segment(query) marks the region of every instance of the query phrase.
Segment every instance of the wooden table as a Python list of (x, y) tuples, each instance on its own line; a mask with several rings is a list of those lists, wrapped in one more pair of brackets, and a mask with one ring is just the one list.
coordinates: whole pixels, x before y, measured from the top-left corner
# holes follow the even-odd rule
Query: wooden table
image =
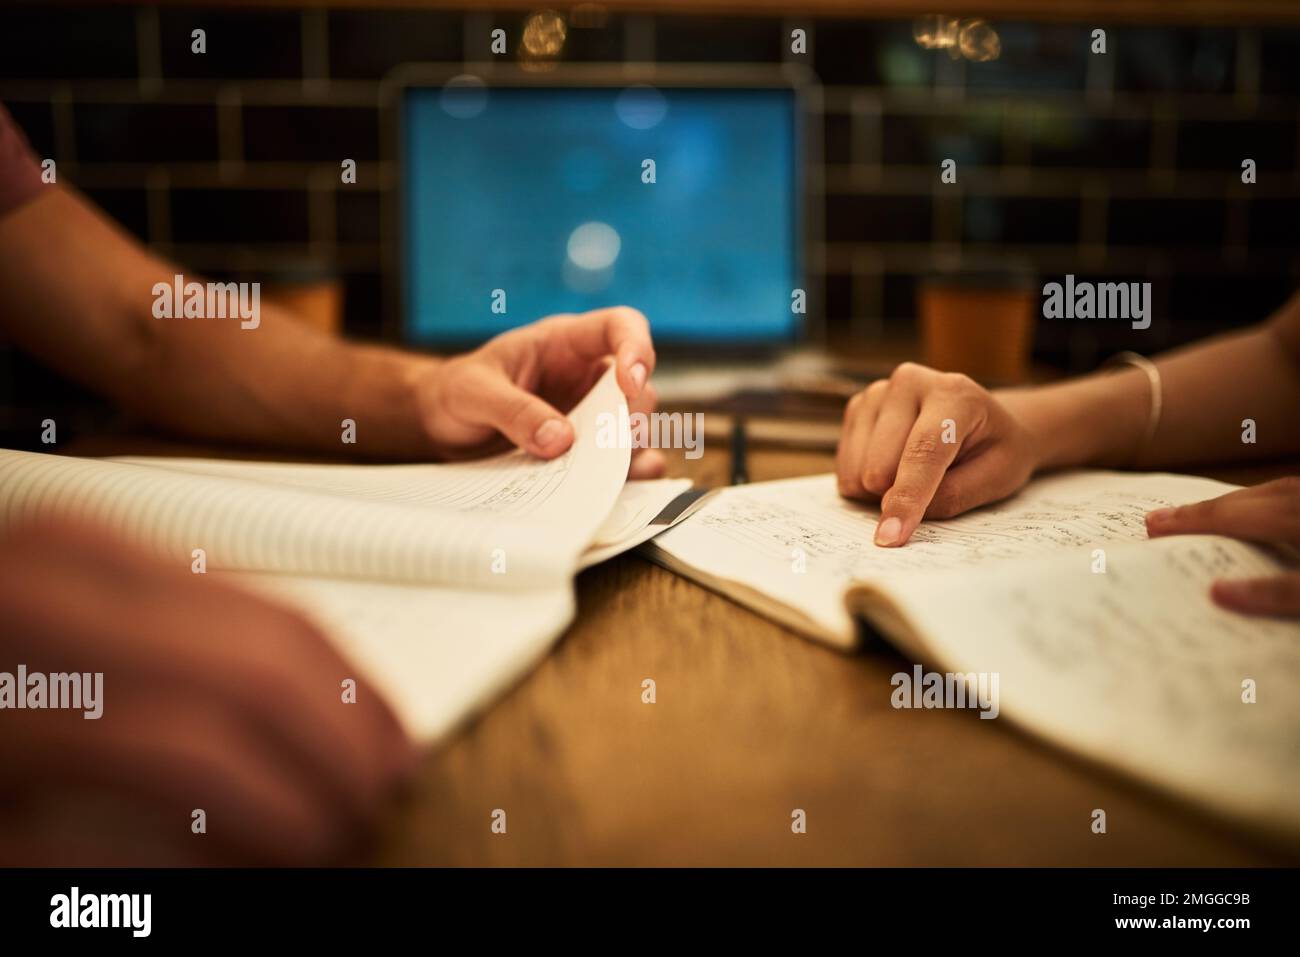
[[(1227, 865), (1294, 863), (1296, 856), (1059, 752), (1002, 722), (980, 721), (972, 711), (897, 711), (889, 705), (890, 678), (902, 660), (884, 652), (849, 656), (819, 646), (643, 559), (628, 555), (590, 570), (578, 578), (578, 617), (545, 661), (505, 697), (425, 761), (411, 795), (386, 824), (377, 863), (413, 865)], [(829, 471), (830, 454), (754, 450), (749, 457), (752, 481)], [(709, 450), (693, 464), (681, 458), (671, 469), (710, 486), (728, 482), (726, 448)], [(1090, 830), (1092, 809), (1105, 808), (1109, 832), (1098, 836)], [(493, 810), (506, 810), (507, 833), (491, 833)], [(791, 831), (792, 810), (806, 811), (806, 834)], [(643, 679), (656, 681), (656, 703), (642, 704)], [(1270, 474), (1237, 472), (1231, 477), (1244, 483)]]

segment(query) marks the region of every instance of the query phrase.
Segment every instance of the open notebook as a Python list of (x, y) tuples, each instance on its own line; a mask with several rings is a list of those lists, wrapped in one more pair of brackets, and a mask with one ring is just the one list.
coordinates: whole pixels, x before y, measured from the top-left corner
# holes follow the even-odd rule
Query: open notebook
[[(855, 644), (855, 618), (862, 617), (910, 659), (953, 674), (998, 674), (1000, 714), (1040, 736), (1235, 817), (1300, 841), (1300, 623), (1242, 617), (1213, 606), (1207, 591), (1213, 578), (1265, 575), (1282, 567), (1278, 556), (1232, 539), (1202, 536), (1147, 540), (1143, 514), (1151, 509), (1217, 496), (1233, 487), (1187, 476), (1080, 472), (1037, 480), (1009, 501), (948, 521), (924, 522), (906, 547), (886, 550), (871, 543), (879, 511), (841, 499), (830, 475), (733, 487), (718, 494), (690, 519), (645, 546), (652, 559), (819, 640), (847, 649)], [(1243, 702), (1243, 681), (1255, 682), (1256, 703)]]
[(299, 465), (156, 458), (94, 460), (0, 450), (0, 527), (53, 514), (90, 517), (189, 569), (193, 549), (203, 548), (210, 573), (235, 575), (247, 585), (296, 605), (317, 622), (386, 697), (410, 732), (422, 741), (439, 738), (534, 665), (574, 615), (572, 579), (578, 570), (639, 544), (689, 512), (696, 499), (687, 480), (626, 482), (631, 442), (598, 442), (600, 423), (627, 423), (626, 408), (611, 369), (570, 414), (577, 440), (567, 453), (547, 463), (517, 452), (465, 463), (380, 466)]

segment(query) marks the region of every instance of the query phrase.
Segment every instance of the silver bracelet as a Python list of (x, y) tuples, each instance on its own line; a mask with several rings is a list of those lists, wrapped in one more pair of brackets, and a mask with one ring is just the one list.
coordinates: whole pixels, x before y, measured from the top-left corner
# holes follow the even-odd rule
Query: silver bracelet
[(1132, 351), (1124, 351), (1113, 356), (1103, 364), (1103, 368), (1107, 368), (1124, 365), (1135, 367), (1145, 373), (1149, 383), (1151, 399), (1147, 426), (1143, 441), (1138, 453), (1138, 457), (1149, 448), (1160, 423), (1163, 405), (1163, 390), (1161, 373), (1155, 363), (1148, 358)]

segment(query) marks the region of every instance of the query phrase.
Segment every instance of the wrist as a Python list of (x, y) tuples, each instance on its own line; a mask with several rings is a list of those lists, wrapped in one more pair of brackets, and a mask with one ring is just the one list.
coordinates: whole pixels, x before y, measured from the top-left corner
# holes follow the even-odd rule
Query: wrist
[(1139, 369), (1128, 368), (1118, 371), (1101, 373), (1063, 384), (998, 392), (995, 396), (1030, 434), (1036, 457), (1035, 472), (1081, 466), (1116, 467), (1132, 463), (1140, 453), (1149, 420), (1150, 388), (1145, 375)]
[(1078, 454), (1067, 439), (1071, 431), (1067, 408), (1045, 389), (1014, 389), (995, 392), (994, 396), (1028, 434), (1034, 474), (1070, 466), (1072, 457)]
[(360, 424), (362, 415), (368, 423), (367, 440), (359, 447), (367, 457), (414, 459), (436, 457), (436, 450), (426, 424), (425, 396), (430, 380), (436, 376), (442, 360), (434, 357), (406, 353), (382, 347), (353, 345), (354, 359), (348, 364), (352, 371), (347, 391), (349, 407), (359, 410), (354, 416)]

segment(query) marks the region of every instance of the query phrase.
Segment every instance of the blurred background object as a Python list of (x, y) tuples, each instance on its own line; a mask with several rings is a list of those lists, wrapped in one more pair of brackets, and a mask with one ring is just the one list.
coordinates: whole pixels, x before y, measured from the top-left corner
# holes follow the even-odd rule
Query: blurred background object
[(766, 68), (687, 70), (663, 66), (631, 74), (626, 66), (591, 69), (574, 65), (543, 79), (497, 66), (483, 78), (413, 68), (393, 77), (389, 94), (400, 103), (400, 143), (394, 149), (398, 201), (390, 214), (401, 226), (392, 232), (399, 262), (392, 275), (398, 338), (445, 352), (476, 346), (495, 335), (544, 315), (586, 311), (617, 303), (633, 304), (650, 318), (658, 350), (726, 358), (749, 349), (773, 352), (796, 342), (803, 315), (792, 310), (792, 290), (802, 287), (804, 172), (800, 95), (781, 71)]
[(252, 273), (242, 278), (248, 281), (261, 283), (261, 301), (286, 310), (293, 318), (330, 335), (341, 336), (343, 329), (343, 285), (327, 264), (310, 259), (299, 263), (280, 263), (273, 269)]
[(1019, 384), (1029, 379), (1032, 342), (1041, 300), (1030, 273), (1008, 268), (940, 274), (922, 281), (917, 292), (923, 363), (936, 369), (963, 373), (987, 385)]
[[(931, 23), (920, 4), (815, 3), (778, 5), (700, 4), (737, 14), (688, 15), (685, 3), (502, 4), (495, 12), (412, 2), (392, 10), (371, 5), (247, 5), (23, 4), (5, 9), (0, 34), (0, 95), (42, 156), (57, 159), (60, 181), (74, 183), (148, 244), (194, 270), (225, 277), (315, 257), (339, 280), (347, 335), (378, 338), (382, 327), (381, 209), (395, 178), (381, 147), (381, 80), (400, 64), (420, 61), (491, 71), (491, 31), (506, 30), (508, 62), (551, 64), (612, 62), (805, 64), (823, 83), (821, 163), (808, 177), (824, 213), (824, 235), (806, 250), (807, 281), (820, 295), (828, 343), (918, 342), (922, 283), (939, 268), (992, 259), (1023, 258), (1041, 283), (1071, 272), (1083, 279), (1152, 282), (1155, 322), (1144, 332), (1122, 323), (1035, 320), (1033, 361), (1041, 366), (1077, 372), (1122, 349), (1153, 351), (1260, 319), (1283, 300), (1300, 278), (1297, 96), (1300, 92), (1300, 5), (1273, 2), (1153, 4), (1091, 2), (948, 4)], [(0, 351), (0, 439), (18, 445), (36, 434), (31, 417), (63, 414), (73, 432), (97, 421), (83, 393)], [(957, 161), (957, 183), (941, 185), (937, 169), (945, 158)], [(207, 53), (190, 53), (191, 30), (207, 32)], [(339, 180), (344, 158), (357, 162), (356, 183)], [(1257, 163), (1257, 182), (1240, 181), (1244, 159)], [(805, 31), (806, 54), (791, 50), (794, 29)], [(1097, 29), (1105, 30), (1105, 53), (1092, 53)]]

